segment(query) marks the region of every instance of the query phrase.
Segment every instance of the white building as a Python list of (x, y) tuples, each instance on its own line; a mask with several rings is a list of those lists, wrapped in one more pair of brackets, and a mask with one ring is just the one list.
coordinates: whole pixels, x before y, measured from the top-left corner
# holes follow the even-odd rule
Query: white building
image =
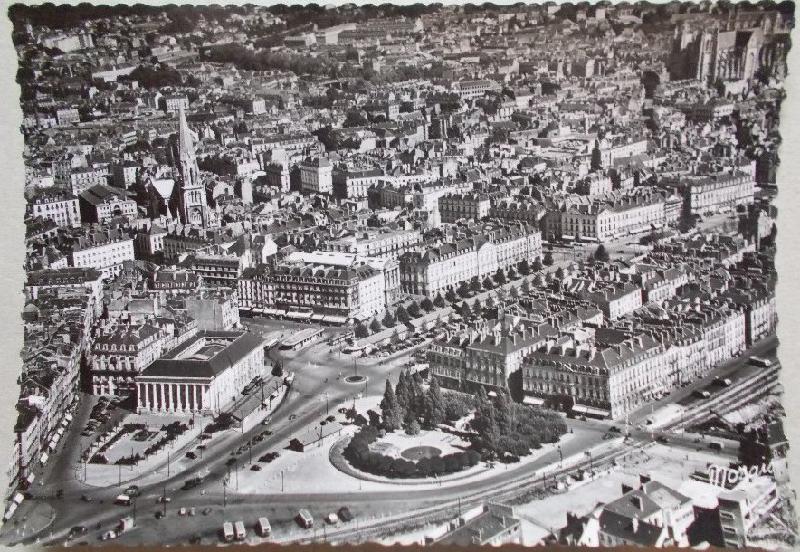
[(215, 331), (203, 331), (186, 341), (157, 360), (135, 378), (137, 394), (137, 413), (187, 413), (218, 414), (243, 394), (242, 389), (256, 377), (265, 375), (263, 340), (255, 334), (247, 332)]

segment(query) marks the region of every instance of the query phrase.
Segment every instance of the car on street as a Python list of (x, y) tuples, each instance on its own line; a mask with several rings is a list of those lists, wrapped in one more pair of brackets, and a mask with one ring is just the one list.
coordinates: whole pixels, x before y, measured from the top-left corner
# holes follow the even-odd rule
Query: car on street
[(157, 519), (161, 519), (166, 516), (162, 510), (159, 510), (155, 512), (155, 518)]
[(194, 488), (200, 485), (202, 481), (200, 477), (195, 477), (185, 481), (183, 487), (184, 490), (189, 490)]
[(295, 414), (291, 414), (288, 418), (289, 421), (292, 421), (296, 419), (297, 417), (297, 415)]
[(94, 500), (90, 495), (84, 494), (82, 495), (81, 496), (81, 500), (88, 503), (94, 502), (92, 501)]
[(350, 510), (347, 506), (342, 506), (338, 511), (338, 518), (344, 522), (348, 522), (355, 518)]
[(660, 443), (665, 444), (669, 443), (669, 439), (665, 436), (662, 435), (657, 437), (656, 441)]
[(141, 495), (138, 485), (130, 485), (126, 490), (125, 492), (128, 496), (133, 497), (137, 497)]
[(212, 512), (212, 508), (211, 507), (207, 507), (202, 510), (201, 509), (201, 514), (205, 516), (206, 516)]
[(333, 525), (338, 524), (339, 520), (338, 514), (334, 513), (329, 513), (325, 518), (325, 520), (328, 524)]
[(181, 507), (178, 512), (178, 515), (181, 516), (186, 516), (188, 515), (188, 511), (186, 507)]
[(300, 527), (308, 529), (313, 527), (313, 518), (308, 510), (304, 509), (300, 509), (296, 515), (295, 519)]
[(253, 464), (251, 467), (251, 471), (261, 471), (262, 469), (262, 467), (258, 464)]
[(197, 454), (193, 451), (187, 451), (186, 455), (185, 455), (187, 459), (194, 460), (197, 458)]
[(231, 457), (225, 462), (226, 466), (230, 466), (236, 463), (237, 459), (236, 457)]
[(171, 497), (166, 496), (162, 495), (157, 499), (157, 503), (167, 503), (171, 502)]
[(76, 538), (85, 535), (88, 531), (87, 527), (78, 525), (80, 526), (75, 526), (70, 529), (68, 536), (69, 539)]

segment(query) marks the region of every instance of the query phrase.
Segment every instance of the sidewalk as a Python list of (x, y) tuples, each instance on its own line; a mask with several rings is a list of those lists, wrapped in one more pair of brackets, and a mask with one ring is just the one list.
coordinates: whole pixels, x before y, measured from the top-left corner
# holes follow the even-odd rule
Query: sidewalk
[(2, 530), (2, 536), (0, 536), (0, 544), (7, 546), (12, 542), (18, 542), (27, 537), (32, 536), (42, 531), (52, 524), (55, 518), (55, 511), (51, 506), (44, 502), (33, 499), (24, 501), (19, 507), (12, 518), (3, 525)]

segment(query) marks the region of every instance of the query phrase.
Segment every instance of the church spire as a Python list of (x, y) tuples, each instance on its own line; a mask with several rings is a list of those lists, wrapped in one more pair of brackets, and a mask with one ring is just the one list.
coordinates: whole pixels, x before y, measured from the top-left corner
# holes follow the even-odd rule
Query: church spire
[(184, 107), (180, 105), (179, 112), (178, 148), (179, 158), (180, 160), (193, 159), (195, 155), (193, 132), (189, 129), (185, 114)]

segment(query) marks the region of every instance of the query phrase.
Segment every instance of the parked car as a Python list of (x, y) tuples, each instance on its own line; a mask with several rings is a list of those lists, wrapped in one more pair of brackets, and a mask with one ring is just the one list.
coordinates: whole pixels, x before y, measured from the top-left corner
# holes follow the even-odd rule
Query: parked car
[(308, 510), (304, 509), (300, 509), (295, 519), (300, 526), (307, 529), (313, 527), (313, 518)]
[(188, 451), (185, 456), (189, 459), (191, 460), (195, 460), (197, 458), (197, 454), (193, 451)]
[(213, 508), (207, 507), (202, 510), (201, 509), (201, 514), (205, 516), (211, 513)]
[(262, 467), (258, 464), (253, 464), (251, 467), (251, 471), (261, 471), (262, 469)]

